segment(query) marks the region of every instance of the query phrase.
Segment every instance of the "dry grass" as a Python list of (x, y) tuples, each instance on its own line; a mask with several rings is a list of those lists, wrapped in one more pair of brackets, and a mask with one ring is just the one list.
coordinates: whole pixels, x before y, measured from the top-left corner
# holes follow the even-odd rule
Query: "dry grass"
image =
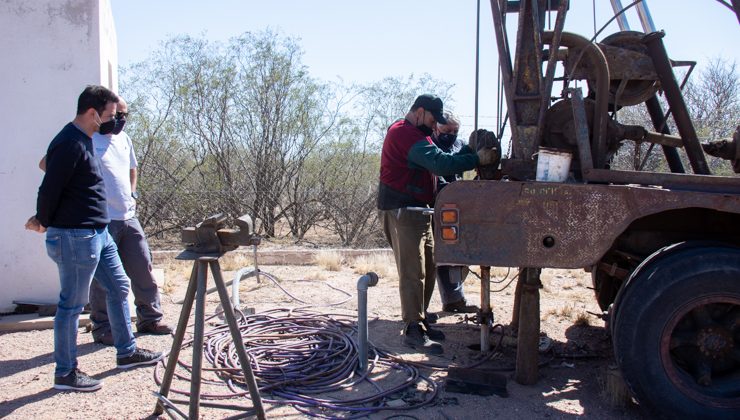
[(304, 279), (307, 280), (314, 280), (323, 281), (328, 279), (328, 277), (325, 271), (321, 269), (317, 269), (315, 268), (310, 270), (305, 274)]
[(335, 251), (322, 251), (316, 254), (315, 259), (316, 265), (326, 270), (331, 271), (339, 271), (342, 265), (343, 261), (343, 257), (339, 252)]
[(381, 278), (397, 278), (397, 273), (394, 260), (392, 256), (386, 253), (377, 253), (366, 256), (361, 256), (356, 258), (351, 262), (351, 266), (356, 274), (365, 274), (369, 272), (374, 272)]
[(580, 326), (589, 326), (590, 324), (589, 315), (587, 312), (583, 311), (579, 311), (574, 322), (575, 325)]
[(546, 316), (553, 316), (568, 321), (572, 321), (574, 325), (583, 326), (587, 326), (591, 325), (589, 315), (586, 311), (581, 310), (577, 310), (574, 304), (570, 303), (557, 308), (553, 308), (547, 311)]
[(220, 258), (220, 264), (222, 271), (234, 271), (242, 268), (254, 266), (254, 262), (252, 256), (248, 254), (240, 252), (233, 252), (226, 254)]
[(192, 261), (169, 259), (163, 263), (157, 265), (164, 270), (164, 278), (165, 280), (162, 289), (163, 293), (170, 294), (175, 290), (178, 284), (185, 283), (189, 280), (192, 271), (193, 263)]
[(555, 309), (555, 315), (562, 318), (567, 319), (571, 319), (574, 313), (574, 309), (573, 305), (567, 304), (566, 305), (557, 309)]

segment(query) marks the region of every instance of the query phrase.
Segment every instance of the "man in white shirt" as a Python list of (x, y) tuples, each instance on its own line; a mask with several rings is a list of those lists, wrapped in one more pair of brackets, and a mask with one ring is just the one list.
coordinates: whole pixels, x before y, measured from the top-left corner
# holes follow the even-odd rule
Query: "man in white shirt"
[[(160, 296), (152, 270), (151, 253), (143, 230), (135, 214), (137, 177), (137, 163), (131, 139), (123, 130), (129, 110), (125, 101), (120, 99), (116, 116), (116, 126), (112, 134), (106, 135), (94, 134), (93, 141), (94, 152), (101, 162), (101, 168), (105, 185), (109, 216), (111, 220), (108, 229), (118, 247), (118, 251), (125, 270), (130, 279), (137, 315), (137, 332), (147, 334), (165, 335), (171, 333), (172, 329), (161, 321), (163, 316), (160, 301)], [(91, 319), (93, 323), (93, 337), (95, 341), (107, 345), (112, 345), (112, 337), (106, 309), (106, 291), (94, 280), (90, 289)]]

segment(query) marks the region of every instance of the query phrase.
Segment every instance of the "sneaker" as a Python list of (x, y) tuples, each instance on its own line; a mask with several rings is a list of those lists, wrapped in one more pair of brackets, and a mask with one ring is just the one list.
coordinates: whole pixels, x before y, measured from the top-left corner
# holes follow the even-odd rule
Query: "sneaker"
[(440, 330), (432, 328), (426, 320), (425, 319), (422, 323), (426, 332), (426, 333), (430, 339), (435, 340), (445, 340), (445, 334)]
[(93, 338), (94, 342), (105, 345), (106, 346), (113, 346), (113, 336), (111, 331), (109, 329), (109, 331), (101, 333), (99, 333), (93, 332)]
[(438, 319), (439, 319), (439, 315), (435, 313), (431, 313), (427, 312), (426, 314), (425, 312), (425, 322), (430, 323), (428, 324), (433, 324), (437, 323)]
[(443, 311), (453, 313), (476, 313), (479, 311), (479, 307), (475, 305), (468, 305), (464, 299), (460, 301), (446, 304), (443, 304)]
[(424, 330), (421, 324), (409, 324), (405, 330), (404, 339), (404, 344), (409, 347), (422, 352), (430, 354), (442, 354), (443, 350), (442, 345), (432, 340)]
[(121, 358), (117, 358), (117, 368), (122, 369), (126, 369), (138, 366), (147, 365), (152, 365), (163, 359), (164, 354), (160, 352), (154, 352), (136, 347), (136, 350), (129, 356)]
[(170, 335), (173, 331), (171, 327), (165, 324), (161, 323), (157, 321), (157, 322), (150, 323), (137, 328), (138, 333), (142, 334), (163, 335)]
[(77, 369), (75, 369), (67, 375), (62, 377), (54, 377), (54, 389), (61, 390), (88, 392), (95, 391), (101, 388), (103, 384), (102, 381), (94, 379)]

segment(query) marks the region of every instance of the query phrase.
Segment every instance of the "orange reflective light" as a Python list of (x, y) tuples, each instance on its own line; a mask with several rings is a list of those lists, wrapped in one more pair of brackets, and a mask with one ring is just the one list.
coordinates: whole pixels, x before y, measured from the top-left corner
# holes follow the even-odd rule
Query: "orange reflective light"
[(456, 209), (442, 209), (441, 212), (441, 222), (445, 224), (451, 224), (458, 223), (458, 210)]
[(454, 241), (458, 239), (458, 230), (456, 226), (443, 226), (441, 231), (443, 240), (452, 241)]

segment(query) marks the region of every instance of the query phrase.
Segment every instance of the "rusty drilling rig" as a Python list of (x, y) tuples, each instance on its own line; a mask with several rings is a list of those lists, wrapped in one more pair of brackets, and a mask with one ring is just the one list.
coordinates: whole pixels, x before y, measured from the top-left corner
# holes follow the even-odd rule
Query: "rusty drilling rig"
[[(540, 273), (543, 268), (584, 269), (591, 274), (598, 304), (604, 311), (621, 375), (640, 404), (661, 415), (688, 417), (737, 418), (740, 408), (740, 177), (711, 175), (705, 152), (731, 161), (735, 170), (740, 170), (740, 127), (732, 138), (709, 144), (700, 143), (673, 69), (686, 63), (670, 59), (663, 42), (665, 34), (655, 30), (646, 2), (636, 1), (623, 8), (619, 0), (611, 0), (621, 31), (596, 40), (562, 30), (571, 4), (568, 0), (490, 1), (512, 146), (511, 154), (494, 171), (480, 171), (479, 180), (453, 182), (438, 195), (435, 208), (435, 258), (438, 265), (481, 265), (482, 314), (481, 345), (485, 350), (492, 313), (489, 302), (491, 267), (520, 267), (512, 324), (519, 330), (515, 380), (526, 385), (537, 381), (537, 349), (540, 321), (539, 301)], [(610, 170), (610, 161), (622, 144), (647, 141), (661, 150), (670, 172)], [(537, 176), (545, 151), (573, 158), (566, 166), (567, 178), (558, 181)], [(644, 103), (652, 121), (652, 128), (619, 123), (616, 117), (618, 109)], [(623, 14), (629, 10), (638, 14), (644, 31), (630, 30)], [(720, 2), (740, 18), (740, 0)], [(507, 34), (506, 18), (517, 19), (517, 34)], [(547, 12), (556, 14), (553, 30), (544, 30)]]

